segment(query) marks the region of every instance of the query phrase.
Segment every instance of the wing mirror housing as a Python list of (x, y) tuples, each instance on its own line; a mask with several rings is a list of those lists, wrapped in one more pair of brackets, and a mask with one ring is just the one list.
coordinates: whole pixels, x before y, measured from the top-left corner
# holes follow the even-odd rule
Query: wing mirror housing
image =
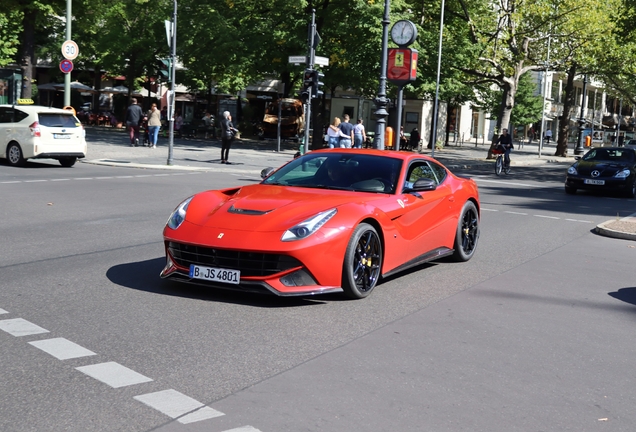
[(418, 192), (431, 191), (436, 189), (437, 184), (434, 180), (427, 178), (423, 178), (416, 181), (413, 186), (404, 190), (405, 193)]
[(272, 167), (268, 167), (263, 169), (262, 168), (260, 175), (262, 179), (264, 179), (270, 175), (274, 170), (274, 168)]

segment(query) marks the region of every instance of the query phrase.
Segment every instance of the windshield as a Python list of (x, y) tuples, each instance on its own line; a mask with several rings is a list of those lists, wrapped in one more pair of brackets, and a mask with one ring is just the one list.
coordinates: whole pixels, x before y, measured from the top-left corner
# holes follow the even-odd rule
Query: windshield
[(583, 161), (596, 161), (619, 162), (634, 162), (635, 158), (635, 154), (633, 149), (605, 149), (601, 148), (592, 150), (583, 156)]
[(55, 113), (38, 113), (39, 121), (40, 126), (52, 127), (56, 127), (75, 128), (80, 126), (79, 122), (71, 113), (67, 114)]
[(346, 152), (330, 152), (328, 153), (312, 153), (298, 158), (282, 167), (261, 183), (266, 184), (338, 190), (348, 190), (362, 192), (389, 193), (394, 194), (402, 164), (402, 160), (389, 157), (358, 154), (353, 154)]

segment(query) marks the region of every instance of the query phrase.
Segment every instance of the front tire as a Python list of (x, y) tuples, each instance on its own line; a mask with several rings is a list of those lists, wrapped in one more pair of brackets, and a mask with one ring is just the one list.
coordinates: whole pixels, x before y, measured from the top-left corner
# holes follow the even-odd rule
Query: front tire
[(631, 188), (627, 189), (626, 194), (627, 197), (630, 198), (635, 198), (636, 196), (636, 179), (632, 182)]
[(496, 160), (495, 167), (495, 172), (498, 177), (501, 173), (503, 168), (503, 158), (500, 156), (498, 156)]
[(8, 161), (11, 166), (17, 167), (24, 166), (26, 161), (23, 156), (23, 153), (19, 144), (13, 142), (7, 147), (6, 156)]
[(360, 299), (368, 296), (375, 287), (380, 277), (380, 272), (383, 256), (383, 249), (380, 238), (374, 227), (366, 223), (362, 223), (355, 228), (349, 242), (346, 251), (343, 265), (342, 280), (342, 287), (346, 296), (352, 299)]
[(576, 194), (577, 190), (576, 188), (568, 186), (565, 186), (565, 193), (568, 194), (572, 195)]
[(64, 167), (70, 168), (71, 167), (76, 163), (77, 159), (77, 157), (64, 157), (59, 159), (60, 164)]
[(456, 232), (453, 259), (459, 262), (464, 262), (471, 259), (476, 249), (480, 233), (478, 210), (472, 201), (467, 201), (461, 211)]

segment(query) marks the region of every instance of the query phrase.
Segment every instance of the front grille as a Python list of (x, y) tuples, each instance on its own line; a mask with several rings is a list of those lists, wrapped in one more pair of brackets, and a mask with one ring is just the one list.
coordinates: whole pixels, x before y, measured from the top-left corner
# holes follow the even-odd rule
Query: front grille
[(180, 266), (188, 268), (191, 264), (229, 269), (240, 270), (242, 276), (250, 277), (248, 276), (263, 277), (278, 273), (289, 269), (298, 267), (302, 265), (299, 261), (292, 257), (280, 254), (241, 251), (229, 250), (190, 245), (173, 242), (167, 242), (168, 249), (175, 262)]

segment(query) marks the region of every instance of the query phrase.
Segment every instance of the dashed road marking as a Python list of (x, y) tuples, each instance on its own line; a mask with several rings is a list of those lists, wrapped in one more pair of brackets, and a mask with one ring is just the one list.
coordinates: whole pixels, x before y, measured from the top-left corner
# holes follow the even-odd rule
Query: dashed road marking
[(504, 211), (504, 212), (509, 214), (524, 215), (528, 215), (528, 213), (519, 212), (509, 211)]
[(60, 360), (63, 360), (95, 355), (97, 354), (75, 343), (61, 337), (57, 338), (29, 342), (29, 344), (55, 357)]
[(260, 430), (255, 428), (251, 426), (242, 426), (244, 427), (235, 428), (230, 430), (222, 431), (225, 432), (261, 432)]
[(225, 415), (223, 413), (206, 406), (202, 403), (175, 390), (171, 389), (137, 396), (133, 398), (152, 408), (184, 424), (190, 423), (217, 417)]
[(560, 219), (559, 217), (543, 215), (534, 215), (532, 216), (543, 218), (559, 220)]
[(0, 309), (0, 314), (5, 314), (9, 312), (1, 308)]
[(5, 320), (0, 321), (0, 329), (14, 336), (18, 337), (31, 335), (44, 333), (48, 333), (49, 331), (30, 322), (24, 319), (20, 318), (11, 319)]
[(174, 176), (193, 175), (202, 174), (202, 172), (191, 172), (183, 173), (178, 173), (147, 174), (141, 175), (109, 176), (92, 177), (74, 178), (48, 179), (18, 180), (10, 181), (0, 181), (0, 184), (14, 184), (29, 183), (52, 182), (89, 180), (121, 179), (137, 178), (156, 177)]
[(76, 369), (85, 374), (114, 388), (118, 388), (152, 381), (153, 380), (126, 367), (115, 362), (107, 362), (93, 365), (78, 367)]

